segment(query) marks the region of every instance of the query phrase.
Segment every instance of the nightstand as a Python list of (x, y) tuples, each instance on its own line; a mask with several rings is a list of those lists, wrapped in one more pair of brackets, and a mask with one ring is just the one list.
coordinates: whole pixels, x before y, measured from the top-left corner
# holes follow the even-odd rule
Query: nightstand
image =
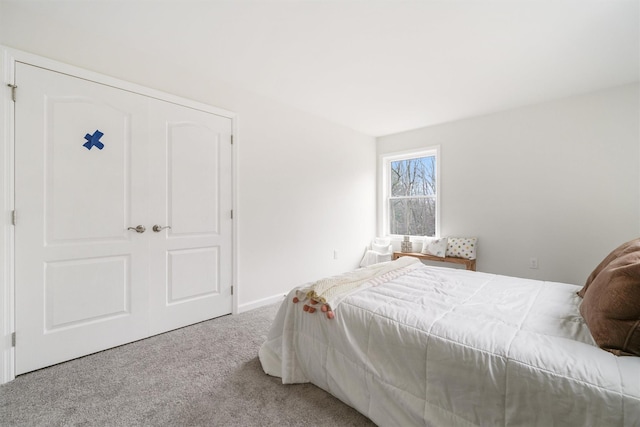
[(414, 257), (425, 260), (441, 262), (445, 262), (465, 265), (467, 270), (476, 271), (476, 259), (468, 259), (453, 257), (444, 257), (444, 258), (426, 254), (417, 253), (393, 252), (393, 261), (403, 256), (409, 256)]

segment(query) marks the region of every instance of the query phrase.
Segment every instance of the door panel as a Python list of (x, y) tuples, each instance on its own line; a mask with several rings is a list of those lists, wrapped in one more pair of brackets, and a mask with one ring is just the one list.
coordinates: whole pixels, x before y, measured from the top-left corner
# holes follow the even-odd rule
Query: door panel
[(177, 106), (167, 102), (153, 100), (150, 106), (151, 139), (155, 144), (149, 158), (153, 166), (150, 174), (154, 187), (150, 208), (154, 224), (172, 227), (153, 234), (154, 241), (151, 251), (150, 285), (154, 290), (151, 296), (151, 333), (173, 329), (231, 312), (232, 297), (231, 292), (232, 268), (231, 261), (232, 230), (231, 209), (231, 120), (197, 110)]
[[(124, 226), (129, 220), (130, 204), (131, 113), (125, 110), (107, 105), (103, 95), (95, 93), (94, 98), (71, 96), (55, 96), (47, 94), (44, 120), (46, 124), (44, 145), (46, 174), (46, 197), (47, 243), (68, 243), (75, 240), (98, 239), (125, 239)], [(83, 144), (88, 143), (84, 135), (93, 134), (97, 131), (105, 134), (95, 142), (103, 145), (101, 150), (92, 144), (87, 149)]]
[[(69, 261), (50, 262), (46, 264), (45, 283), (45, 330), (52, 331), (63, 328), (81, 326), (96, 321), (124, 315), (130, 312), (130, 283), (128, 279), (129, 263), (129, 256), (115, 256), (90, 259), (80, 259)], [(84, 301), (82, 305), (77, 304), (78, 300)]]
[[(16, 80), (21, 88), (20, 100), (16, 102), (15, 183), (15, 206), (19, 218), (15, 233), (16, 309), (16, 374), (22, 373), (144, 337), (147, 333), (148, 298), (146, 289), (132, 284), (147, 282), (148, 250), (142, 236), (126, 230), (125, 224), (145, 220), (146, 193), (136, 189), (137, 183), (146, 180), (144, 147), (135, 148), (131, 139), (144, 137), (146, 116), (144, 100), (129, 93), (28, 65), (17, 63)], [(101, 138), (103, 149), (85, 147), (85, 136), (99, 130), (105, 135)]]
[[(185, 234), (194, 234), (219, 233), (219, 214), (220, 180), (218, 166), (220, 162), (220, 143), (217, 130), (213, 127), (208, 127), (197, 122), (168, 122), (167, 127), (168, 171), (168, 213), (172, 226), (171, 232), (173, 236)], [(197, 210), (190, 209), (193, 206), (198, 206)], [(208, 116), (201, 117), (206, 120)], [(195, 120), (202, 119), (198, 116)]]
[(220, 293), (219, 273), (220, 269), (219, 254), (219, 247), (207, 248), (172, 250), (168, 251), (167, 305), (178, 304), (191, 299), (212, 297)]

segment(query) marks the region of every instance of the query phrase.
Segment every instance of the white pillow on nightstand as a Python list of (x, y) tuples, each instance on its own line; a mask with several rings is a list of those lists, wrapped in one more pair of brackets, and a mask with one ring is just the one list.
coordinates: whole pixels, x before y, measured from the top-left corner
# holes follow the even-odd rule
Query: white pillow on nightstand
[(422, 253), (424, 254), (431, 255), (444, 258), (446, 254), (448, 242), (448, 237), (439, 238), (431, 237), (426, 237), (423, 243)]

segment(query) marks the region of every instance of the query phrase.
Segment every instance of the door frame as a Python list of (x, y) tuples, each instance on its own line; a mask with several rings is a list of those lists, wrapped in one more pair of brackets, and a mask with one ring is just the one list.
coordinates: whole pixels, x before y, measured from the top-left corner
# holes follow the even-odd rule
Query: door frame
[[(0, 99), (0, 201), (2, 205), (3, 219), (0, 229), (0, 360), (0, 385), (15, 379), (15, 354), (12, 338), (15, 328), (14, 227), (12, 221), (12, 212), (14, 208), (15, 191), (14, 182), (14, 163), (15, 107), (10, 86), (15, 82), (15, 62), (21, 62), (122, 89), (150, 97), (182, 105), (231, 119), (233, 140), (231, 149), (232, 161), (231, 165), (233, 222), (232, 227), (232, 314), (238, 314), (237, 247), (237, 227), (238, 221), (237, 198), (238, 118), (236, 114), (230, 111), (159, 91), (39, 56), (0, 45), (0, 68), (2, 75), (2, 87)], [(19, 99), (19, 87), (16, 92), (16, 98)]]

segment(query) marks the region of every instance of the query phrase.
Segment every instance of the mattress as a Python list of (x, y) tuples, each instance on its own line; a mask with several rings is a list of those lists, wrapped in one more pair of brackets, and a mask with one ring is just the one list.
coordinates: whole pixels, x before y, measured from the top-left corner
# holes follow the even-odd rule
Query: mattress
[(575, 294), (581, 287), (569, 284), (540, 281), (441, 267), (420, 266), (383, 283), (367, 286), (346, 296), (334, 310), (335, 318), (329, 319), (319, 311), (311, 314), (292, 301), (297, 289), (293, 289), (280, 308), (265, 342), (258, 352), (265, 373), (282, 378), (284, 384), (311, 382), (353, 407), (380, 426), (553, 426), (640, 426), (640, 357), (617, 357), (597, 347), (579, 311), (580, 298)]

